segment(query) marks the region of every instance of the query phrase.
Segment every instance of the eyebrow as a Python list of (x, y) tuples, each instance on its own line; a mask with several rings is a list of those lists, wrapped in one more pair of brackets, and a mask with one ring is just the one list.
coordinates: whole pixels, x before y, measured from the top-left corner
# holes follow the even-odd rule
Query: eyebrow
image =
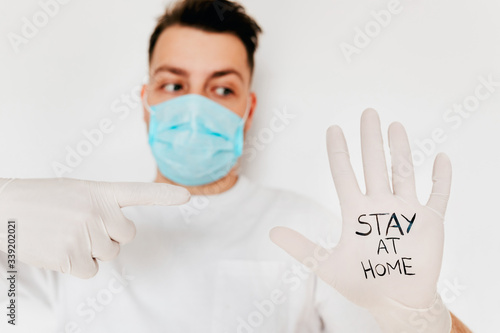
[(234, 69), (230, 69), (232, 68), (228, 69), (213, 72), (211, 76), (211, 78), (216, 78), (221, 77), (232, 74), (238, 76), (241, 81), (244, 82), (243, 75), (242, 77), (241, 73)]
[[(190, 74), (185, 70), (181, 68), (171, 66), (167, 65), (163, 65), (159, 67), (154, 71), (153, 76), (154, 76), (161, 72), (167, 72), (186, 77)], [(229, 68), (227, 69), (226, 69), (215, 71), (210, 75), (210, 79), (215, 78), (217, 78), (233, 74), (237, 76), (243, 83), (244, 81), (242, 74), (238, 71), (234, 69), (230, 68)]]
[(163, 65), (159, 67), (154, 71), (153, 76), (161, 72), (169, 72), (177, 75), (184, 76), (188, 76), (188, 75), (187, 71), (183, 70), (183, 69), (166, 65)]

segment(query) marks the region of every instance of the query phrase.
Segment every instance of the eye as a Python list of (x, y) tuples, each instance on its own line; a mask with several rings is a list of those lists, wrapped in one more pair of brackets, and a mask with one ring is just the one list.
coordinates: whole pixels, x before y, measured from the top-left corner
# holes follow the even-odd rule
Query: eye
[(233, 94), (233, 91), (230, 89), (223, 87), (219, 87), (215, 89), (215, 93), (220, 96), (227, 96)]
[(182, 90), (182, 86), (183, 85), (179, 84), (169, 83), (171, 84), (166, 84), (162, 86), (163, 89), (168, 92), (176, 92)]

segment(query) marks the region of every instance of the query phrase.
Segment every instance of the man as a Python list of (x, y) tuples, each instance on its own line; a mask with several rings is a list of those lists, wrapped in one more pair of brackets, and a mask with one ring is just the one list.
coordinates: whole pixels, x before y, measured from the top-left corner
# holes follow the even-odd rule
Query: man
[[(343, 234), (337, 252), (329, 251), (331, 218), (322, 208), (297, 195), (283, 191), (261, 188), (238, 174), (238, 165), (244, 133), (250, 128), (257, 101), (255, 94), (251, 92), (254, 53), (260, 28), (237, 3), (218, 1), (181, 1), (161, 18), (151, 38), (150, 49), (150, 83), (143, 88), (144, 110), (151, 147), (158, 165), (156, 182), (185, 186), (192, 195), (190, 204), (179, 207), (144, 207), (124, 209), (125, 215), (136, 223), (137, 233), (135, 240), (123, 248), (116, 260), (101, 264), (99, 273), (90, 280), (79, 280), (72, 277), (34, 271), (21, 290), (40, 302), (50, 304), (55, 312), (42, 317), (37, 330), (76, 332), (150, 331), (155, 332), (342, 332), (377, 331), (376, 322), (387, 331), (416, 331), (448, 332), (451, 324), (447, 312), (433, 306), (440, 302), (435, 293), (436, 268), (419, 265), (419, 252), (413, 255), (415, 274), (407, 261), (402, 263), (406, 276), (393, 275), (389, 280), (368, 280), (369, 275), (382, 272), (365, 268), (365, 280), (360, 279), (359, 261), (364, 262), (365, 239), (350, 239), (353, 233)], [(378, 117), (373, 111), (366, 111), (362, 118), (363, 151), (365, 164), (369, 198), (359, 206), (361, 198), (350, 170), (343, 137), (337, 128), (330, 129), (329, 137), (332, 172), (342, 205), (344, 222), (364, 213), (403, 212), (410, 227), (405, 224), (405, 235), (428, 236), (408, 213), (418, 210), (418, 216), (430, 211), (411, 205), (400, 209), (400, 201), (392, 202), (385, 187), (388, 183), (380, 155), (381, 141)], [(311, 267), (328, 283), (338, 285), (340, 293), (373, 313), (376, 323), (365, 310), (352, 306), (301, 265), (292, 262), (286, 254), (268, 240), (269, 230), (278, 225), (286, 225), (323, 244), (326, 249), (319, 248), (289, 229), (273, 229), (272, 239), (304, 264), (315, 262)], [(392, 141), (395, 155), (408, 160), (408, 150), (403, 129), (392, 126)], [(443, 180), (435, 191), (446, 195), (449, 173), (446, 160), (441, 157), (436, 169)], [(416, 296), (398, 288), (389, 292), (387, 284), (410, 282), (406, 278), (412, 279), (413, 289), (426, 291)], [(105, 260), (117, 255), (116, 247), (107, 242), (93, 258)], [(373, 221), (358, 219), (357, 232), (360, 237), (368, 236), (367, 227), (375, 231)], [(402, 175), (402, 191), (411, 196), (413, 172)], [(360, 252), (351, 258), (339, 250), (354, 246)], [(432, 200), (428, 209), (444, 211), (443, 202)], [(356, 262), (357, 266), (339, 266), (346, 272), (331, 272), (339, 263)], [(411, 253), (416, 246), (410, 240), (399, 248)], [(408, 326), (402, 317), (416, 313)], [(419, 314), (429, 315), (432, 320), (422, 322)], [(436, 242), (439, 274), (439, 236)], [(459, 322), (453, 321), (453, 330), (459, 329)], [(345, 279), (358, 282), (350, 287)], [(398, 225), (391, 221), (386, 230)], [(429, 276), (429, 281), (420, 279), (421, 275)], [(409, 233), (414, 222), (414, 233)]]

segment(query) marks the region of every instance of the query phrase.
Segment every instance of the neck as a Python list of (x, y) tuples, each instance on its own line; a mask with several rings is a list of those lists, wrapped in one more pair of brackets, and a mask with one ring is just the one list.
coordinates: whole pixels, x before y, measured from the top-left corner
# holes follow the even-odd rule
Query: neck
[(207, 184), (198, 186), (187, 186), (176, 183), (165, 177), (158, 171), (157, 176), (155, 180), (156, 183), (165, 183), (173, 185), (181, 186), (185, 188), (193, 195), (209, 195), (218, 194), (226, 191), (233, 187), (238, 179), (238, 174), (236, 170), (232, 169), (226, 176), (212, 183)]

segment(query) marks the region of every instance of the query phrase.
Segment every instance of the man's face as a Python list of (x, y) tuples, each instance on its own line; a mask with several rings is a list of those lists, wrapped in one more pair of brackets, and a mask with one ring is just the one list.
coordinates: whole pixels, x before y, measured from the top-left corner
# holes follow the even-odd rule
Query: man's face
[[(150, 83), (144, 86), (143, 93), (147, 92), (148, 105), (155, 105), (173, 98), (188, 94), (198, 94), (206, 97), (228, 108), (242, 118), (250, 102), (250, 112), (245, 127), (245, 132), (250, 126), (252, 117), (256, 102), (255, 94), (250, 93), (251, 73), (247, 58), (245, 46), (238, 37), (228, 33), (220, 33), (206, 32), (195, 28), (180, 26), (172, 26), (163, 31), (158, 40), (153, 53), (150, 65)], [(149, 125), (149, 114), (145, 109), (145, 121)]]

